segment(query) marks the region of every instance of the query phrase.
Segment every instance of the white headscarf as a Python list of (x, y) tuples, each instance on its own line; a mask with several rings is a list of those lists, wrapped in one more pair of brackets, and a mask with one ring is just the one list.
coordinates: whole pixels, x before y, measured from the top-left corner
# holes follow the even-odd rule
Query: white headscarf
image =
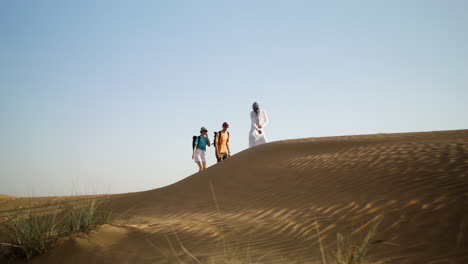
[(254, 102), (252, 106), (253, 109), (257, 108), (259, 109), (256, 113), (257, 117), (257, 124), (259, 121), (260, 113), (260, 107), (258, 103), (256, 102)]

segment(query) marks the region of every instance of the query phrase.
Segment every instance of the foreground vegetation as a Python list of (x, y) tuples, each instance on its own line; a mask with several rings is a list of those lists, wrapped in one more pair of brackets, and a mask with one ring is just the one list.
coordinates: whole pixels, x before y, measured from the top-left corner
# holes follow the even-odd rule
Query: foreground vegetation
[(7, 262), (19, 258), (25, 258), (28, 260), (35, 256), (43, 254), (55, 247), (62, 238), (69, 238), (80, 234), (89, 232), (101, 225), (110, 222), (111, 213), (109, 200), (85, 199), (68, 202), (64, 202), (55, 206), (55, 212), (42, 212), (38, 210), (29, 209), (25, 212), (21, 210), (17, 210), (15, 214), (10, 216), (4, 221), (0, 227), (0, 244), (1, 248), (0, 255), (0, 262)]

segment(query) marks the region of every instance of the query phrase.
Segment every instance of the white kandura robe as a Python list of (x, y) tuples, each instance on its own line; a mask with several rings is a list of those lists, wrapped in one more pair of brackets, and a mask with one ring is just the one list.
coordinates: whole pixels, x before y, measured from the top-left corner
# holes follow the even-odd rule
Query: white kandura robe
[[(265, 126), (267, 125), (269, 121), (267, 115), (266, 111), (260, 109), (258, 114), (254, 111), (253, 110), (250, 114), (251, 122), (251, 129), (249, 135), (249, 147), (251, 147), (266, 143), (268, 142), (264, 131)], [(262, 125), (262, 128), (259, 128), (258, 125)], [(262, 133), (261, 134), (257, 131), (262, 131)]]

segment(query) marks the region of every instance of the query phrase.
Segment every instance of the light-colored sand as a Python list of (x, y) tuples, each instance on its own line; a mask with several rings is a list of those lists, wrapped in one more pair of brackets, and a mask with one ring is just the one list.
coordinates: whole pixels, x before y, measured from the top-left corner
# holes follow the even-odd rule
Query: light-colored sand
[[(438, 132), (370, 135), (304, 139), (276, 142), (250, 149), (236, 155), (224, 162), (167, 187), (144, 192), (113, 195), (114, 215), (120, 216), (113, 225), (107, 225), (88, 236), (65, 242), (48, 255), (35, 258), (33, 263), (196, 263), (192, 255), (202, 263), (222, 263), (227, 259), (245, 260), (249, 263), (304, 263), (322, 263), (318, 243), (321, 238), (330, 263), (336, 250), (336, 237), (339, 232), (353, 244), (358, 244), (374, 222), (383, 219), (369, 249), (369, 260), (381, 263), (468, 263), (468, 130)], [(316, 221), (321, 234), (317, 234)]]
[(6, 199), (17, 198), (15, 196), (7, 195), (0, 194), (0, 199)]

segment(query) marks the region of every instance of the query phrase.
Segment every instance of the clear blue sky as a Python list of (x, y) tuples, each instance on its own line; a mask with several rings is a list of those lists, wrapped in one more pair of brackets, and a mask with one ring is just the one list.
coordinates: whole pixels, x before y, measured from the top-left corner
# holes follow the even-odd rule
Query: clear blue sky
[[(26, 1), (4, 0), (0, 4), (0, 193), (23, 196), (34, 195), (61, 195), (75, 193), (112, 193), (148, 190), (176, 182), (194, 173), (198, 169), (191, 159), (191, 138), (203, 124), (210, 130), (210, 136), (225, 120), (231, 124), (231, 147), (235, 154), (247, 148), (251, 105), (256, 100), (268, 113), (271, 121), (265, 132), (272, 141), (297, 138), (356, 134), (465, 129), (468, 125), (468, 1), (209, 1)], [(215, 163), (213, 149), (208, 149), (208, 165)]]

